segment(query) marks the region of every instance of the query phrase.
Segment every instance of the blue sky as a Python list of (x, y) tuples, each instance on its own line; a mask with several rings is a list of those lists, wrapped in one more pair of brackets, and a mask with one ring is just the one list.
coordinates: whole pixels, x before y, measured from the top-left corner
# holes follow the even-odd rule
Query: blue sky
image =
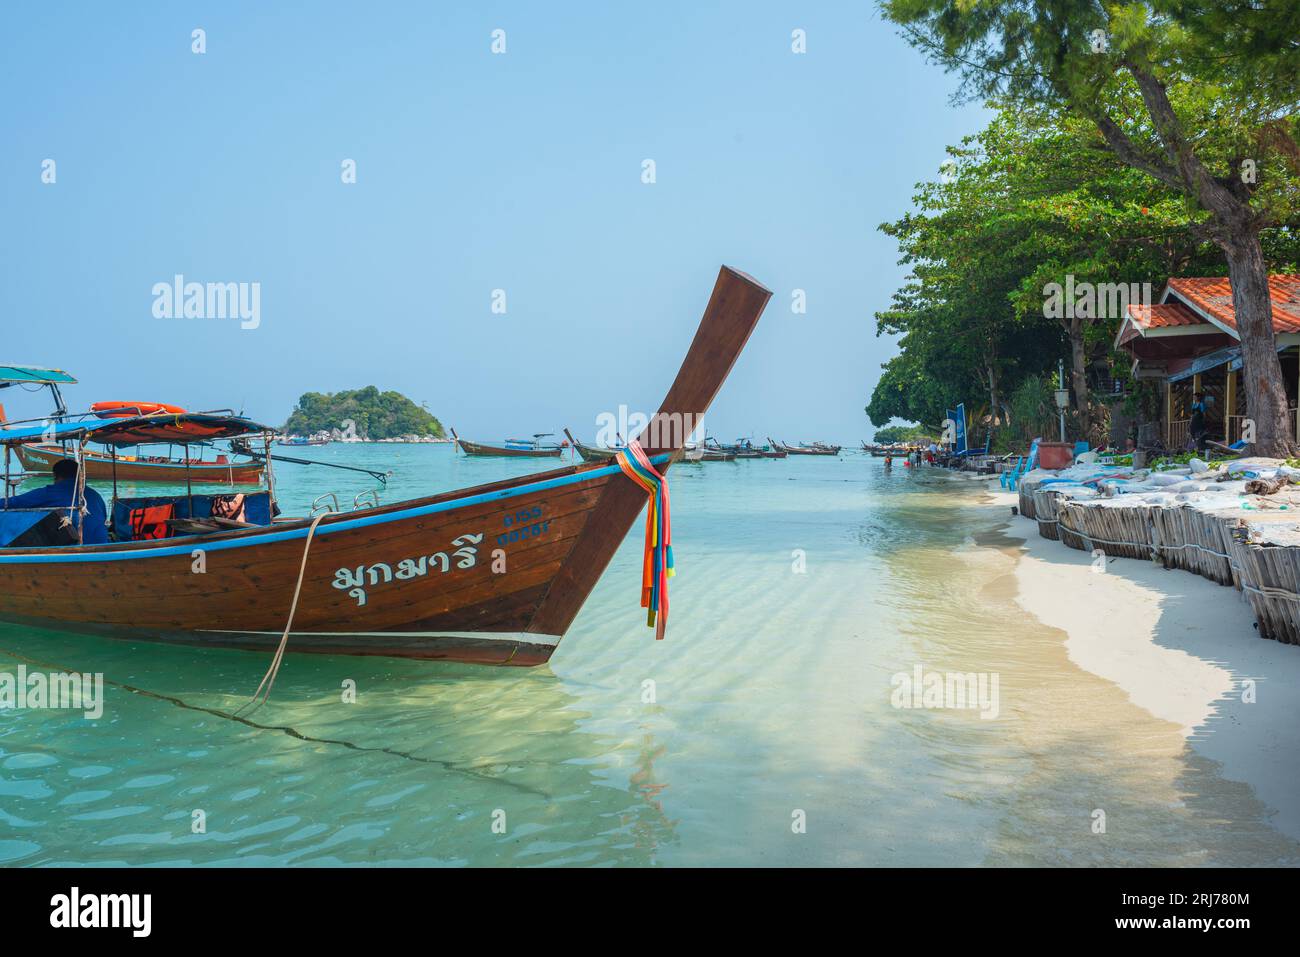
[[(68, 401), (166, 401), (197, 409), (233, 407), (272, 424), (284, 421), (299, 394), (374, 385), (407, 393), (466, 436), (488, 438), (568, 427), (590, 436), (598, 412), (655, 408), (682, 358), (721, 262), (749, 271), (776, 295), (708, 418), (712, 434), (851, 441), (870, 433), (863, 407), (893, 344), (876, 336), (873, 317), (902, 279), (896, 246), (875, 227), (907, 210), (916, 180), (935, 176), (946, 146), (983, 125), (984, 110), (949, 105), (956, 80), (924, 61), (868, 3), (56, 3), (0, 7), (0, 253), (5, 339), (1, 361), (59, 366), (79, 377)], [(152, 287), (179, 273), (196, 282), (260, 282), (261, 324), (154, 318)], [(12, 415), (45, 413), (44, 399), (1, 395)], [(808, 53), (791, 53), (791, 30), (806, 30)], [(791, 313), (792, 290), (806, 290), (807, 314)], [(492, 290), (505, 289), (507, 314), (491, 313)], [(207, 53), (191, 52), (193, 29), (206, 30)], [(341, 183), (343, 160), (356, 160), (357, 183)], [(491, 53), (491, 32), (505, 30), (507, 53)], [(644, 159), (655, 160), (657, 183), (640, 182)], [(41, 183), (43, 160), (55, 159), (57, 182)]]

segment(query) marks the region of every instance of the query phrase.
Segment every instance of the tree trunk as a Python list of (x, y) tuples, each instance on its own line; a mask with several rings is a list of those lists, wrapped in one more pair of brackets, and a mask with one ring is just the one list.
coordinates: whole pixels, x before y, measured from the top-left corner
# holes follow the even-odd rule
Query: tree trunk
[(1266, 266), (1258, 233), (1266, 218), (1252, 209), (1250, 188), (1236, 174), (1215, 178), (1196, 153), (1168, 97), (1166, 85), (1141, 63), (1125, 62), (1137, 84), (1169, 163), (1163, 166), (1140, 154), (1115, 123), (1105, 116), (1098, 123), (1107, 142), (1125, 162), (1188, 194), (1211, 214), (1210, 233), (1225, 253), (1229, 270), (1237, 329), (1242, 347), (1248, 416), (1255, 424), (1254, 454), (1287, 458), (1296, 451), (1295, 424), (1288, 412), (1284, 381), (1277, 356)]
[(1087, 381), (1087, 355), (1084, 336), (1086, 326), (1083, 320), (1077, 318), (1071, 321), (1069, 332), (1071, 355), (1071, 383), (1079, 425), (1079, 435), (1086, 437), (1090, 435), (1090, 426), (1089, 391)]
[(1288, 409), (1288, 399), (1276, 347), (1267, 269), (1257, 233), (1220, 242), (1227, 257), (1237, 327), (1242, 347), (1244, 380), (1247, 403), (1246, 415), (1255, 425), (1254, 454), (1275, 457), (1288, 457), (1294, 454), (1296, 425)]
[(1237, 328), (1242, 347), (1248, 418), (1253, 420), (1255, 432), (1254, 454), (1277, 457), (1290, 456), (1296, 451), (1295, 425), (1288, 416), (1284, 382), (1276, 352), (1265, 264), (1258, 236), (1260, 228), (1269, 222), (1267, 215), (1251, 209), (1251, 189), (1232, 169), (1227, 176), (1215, 177), (1200, 159), (1170, 101), (1165, 84), (1140, 60), (1125, 59), (1121, 62), (1135, 80), (1165, 156), (1164, 161), (1138, 148), (1121, 127), (1094, 102), (1075, 105), (1093, 118), (1110, 148), (1127, 164), (1186, 194), (1211, 214), (1208, 231), (1227, 256)]
[(1000, 403), (998, 389), (997, 371), (994, 364), (990, 361), (987, 365), (988, 377), (988, 386), (990, 401), (989, 407), (991, 418), (990, 426), (1001, 424), (999, 418)]

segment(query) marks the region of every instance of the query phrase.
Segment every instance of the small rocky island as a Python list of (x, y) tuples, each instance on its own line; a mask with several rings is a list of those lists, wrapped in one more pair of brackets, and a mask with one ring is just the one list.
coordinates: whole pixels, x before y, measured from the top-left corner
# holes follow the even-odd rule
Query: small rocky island
[(436, 441), (445, 439), (445, 430), (439, 420), (425, 409), (400, 393), (393, 391), (382, 392), (372, 385), (361, 389), (327, 393), (310, 392), (302, 395), (282, 429), (283, 435), (339, 441)]

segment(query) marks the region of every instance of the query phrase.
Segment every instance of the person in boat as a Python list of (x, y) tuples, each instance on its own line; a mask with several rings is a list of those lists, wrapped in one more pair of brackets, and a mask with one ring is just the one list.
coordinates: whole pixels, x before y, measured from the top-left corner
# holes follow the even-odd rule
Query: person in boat
[[(8, 498), (7, 502), (0, 500), (0, 508), (20, 509), (59, 508), (66, 509), (72, 507), (77, 490), (78, 465), (72, 459), (62, 459), (54, 464), (52, 471), (54, 480), (52, 484)], [(106, 522), (107, 512), (104, 500), (93, 488), (86, 486), (83, 491), (87, 510), (82, 538), (82, 544), (106, 544), (108, 540)], [(74, 524), (80, 521), (80, 512), (74, 512)]]

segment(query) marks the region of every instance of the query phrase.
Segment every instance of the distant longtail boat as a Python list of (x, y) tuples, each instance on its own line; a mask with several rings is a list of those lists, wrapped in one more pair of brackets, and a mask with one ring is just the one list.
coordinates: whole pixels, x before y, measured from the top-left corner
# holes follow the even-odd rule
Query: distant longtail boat
[(491, 457), (559, 457), (564, 450), (558, 445), (542, 445), (538, 440), (546, 434), (537, 434), (532, 440), (517, 440), (507, 439), (505, 446), (499, 446), (475, 442), (460, 438), (453, 427), (450, 431), (453, 439), (459, 449), (467, 455)]
[(566, 427), (564, 433), (571, 445), (584, 461), (608, 461), (621, 450), (587, 445), (578, 441)]

